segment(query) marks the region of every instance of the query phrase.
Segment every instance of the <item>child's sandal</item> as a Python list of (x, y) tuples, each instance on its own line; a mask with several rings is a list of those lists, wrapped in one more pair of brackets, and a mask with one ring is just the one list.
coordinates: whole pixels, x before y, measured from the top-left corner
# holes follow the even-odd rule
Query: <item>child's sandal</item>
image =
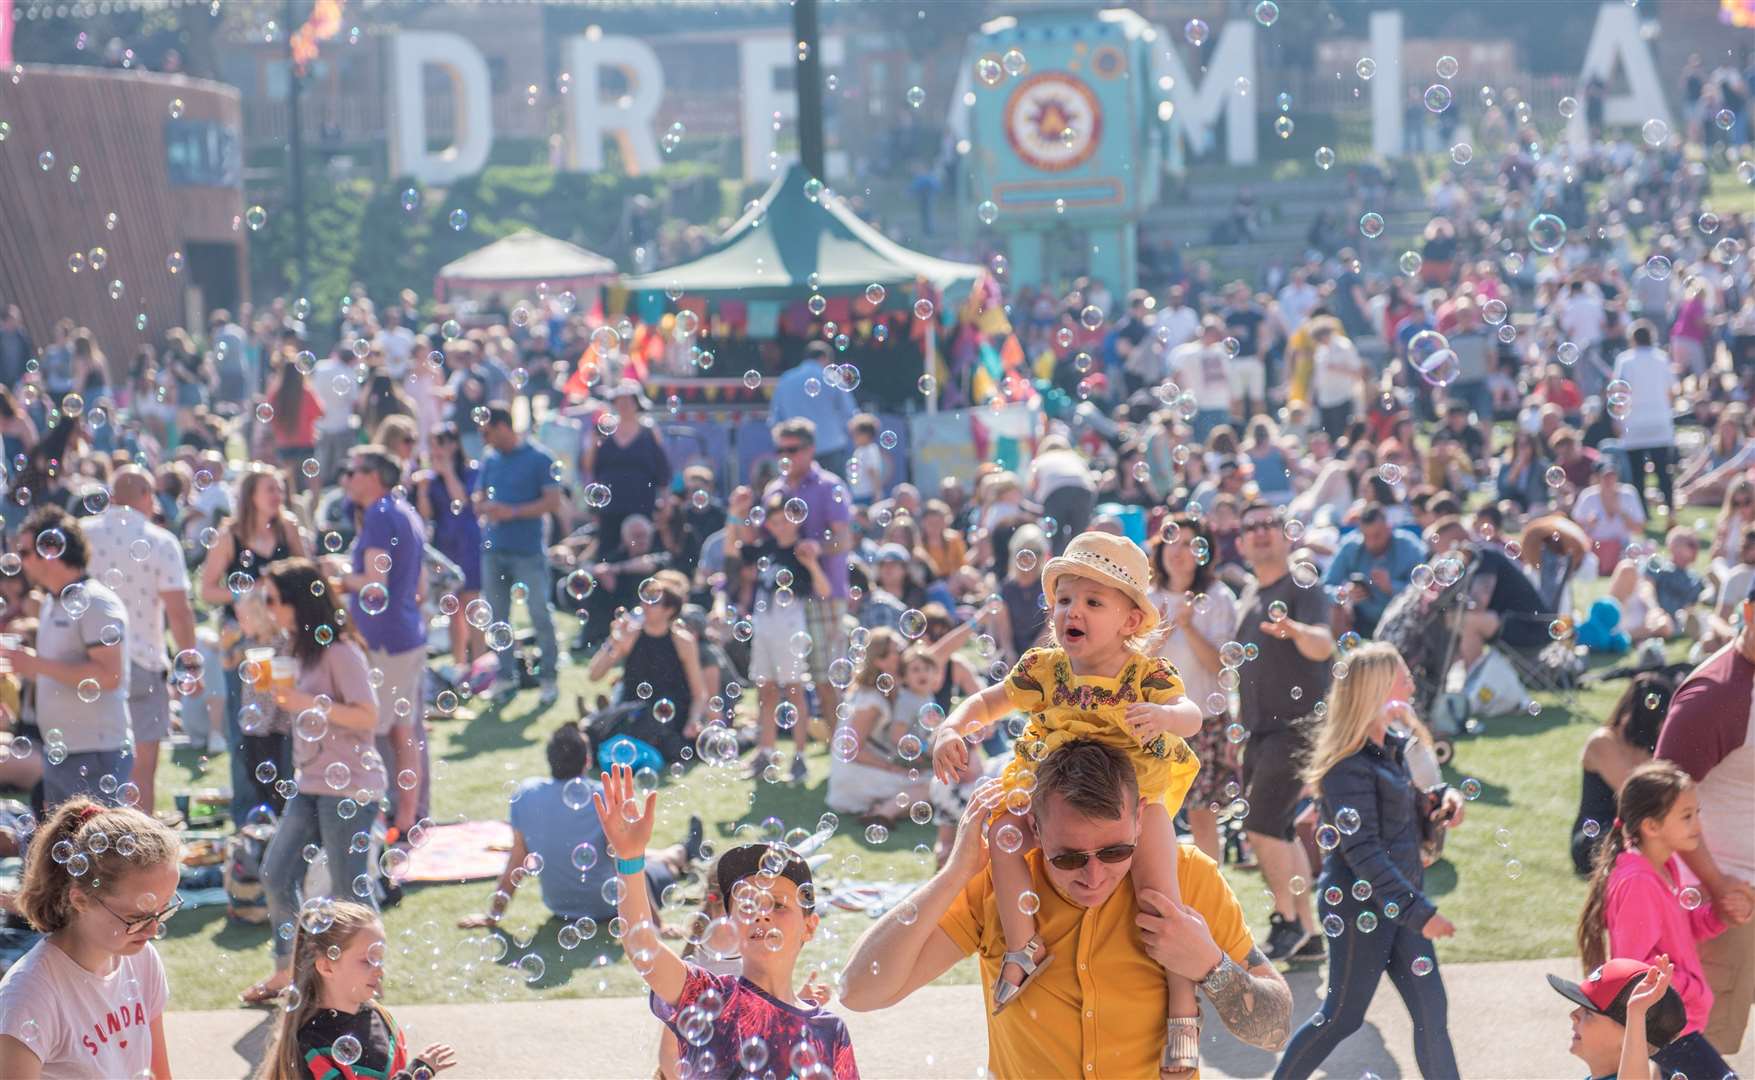
[[(1052, 960), (1052, 954), (1048, 953), (1040, 937), (1036, 936), (1031, 939), (1022, 950), (1007, 951), (1002, 957), (1000, 974), (996, 978), (993, 990), (993, 1014), (997, 1015), (1008, 1005), (1019, 996)], [(1003, 976), (1005, 963), (1016, 964), (1023, 972), (1023, 978), (1016, 984), (1008, 983)], [(1042, 949), (1043, 955), (1039, 961), (1034, 958), (1036, 949)]]
[(1187, 1017), (1172, 1017), (1167, 1020), (1167, 1038), (1160, 1066), (1160, 1080), (1190, 1075), (1199, 1068), (1200, 1016)]

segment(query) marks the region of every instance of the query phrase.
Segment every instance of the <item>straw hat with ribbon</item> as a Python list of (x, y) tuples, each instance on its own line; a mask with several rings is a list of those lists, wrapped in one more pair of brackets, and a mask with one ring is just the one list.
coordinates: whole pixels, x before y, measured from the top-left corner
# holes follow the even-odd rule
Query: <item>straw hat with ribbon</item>
[(1119, 590), (1126, 595), (1141, 612), (1142, 620), (1137, 633), (1143, 635), (1154, 629), (1159, 621), (1159, 613), (1149, 597), (1150, 565), (1148, 556), (1137, 544), (1124, 537), (1098, 532), (1085, 532), (1074, 538), (1063, 554), (1050, 560), (1043, 571), (1042, 582), (1045, 595), (1053, 598), (1059, 577), (1072, 575)]

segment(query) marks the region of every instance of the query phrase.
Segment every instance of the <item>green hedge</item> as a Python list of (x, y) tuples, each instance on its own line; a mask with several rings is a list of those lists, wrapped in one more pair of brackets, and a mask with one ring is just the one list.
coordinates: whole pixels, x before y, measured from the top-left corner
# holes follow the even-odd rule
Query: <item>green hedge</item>
[[(553, 171), (545, 165), (493, 165), (445, 190), (427, 190), (408, 180), (330, 182), (314, 171), (306, 187), (309, 294), (313, 307), (312, 330), (321, 343), (352, 283), (360, 282), (381, 304), (409, 287), (425, 302), (431, 299), (433, 278), (444, 264), (521, 228), (531, 227), (606, 255), (625, 267), (633, 263), (623, 216), (628, 198), (649, 195), (662, 210), (690, 221), (709, 222), (735, 209), (737, 192), (714, 180), (711, 165), (681, 162), (645, 176), (629, 177), (615, 169), (593, 174)], [(268, 223), (251, 237), (251, 278), (255, 301), (295, 295), (294, 220), (280, 184), (250, 193), (249, 200), (269, 208)], [(402, 209), (402, 193), (413, 186), (422, 198), (413, 213)], [(457, 231), (448, 221), (456, 209), (468, 213), (467, 226)]]

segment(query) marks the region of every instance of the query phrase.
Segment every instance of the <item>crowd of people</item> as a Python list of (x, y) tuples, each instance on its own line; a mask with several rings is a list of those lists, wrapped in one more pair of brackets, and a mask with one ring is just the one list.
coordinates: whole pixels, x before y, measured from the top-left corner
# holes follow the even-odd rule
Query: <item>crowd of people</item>
[[(281, 302), (170, 333), (119, 365), (71, 318), (35, 338), (14, 307), (0, 321), (0, 427), (7, 475), (0, 580), (0, 786), (14, 790), (0, 842), (26, 862), (5, 910), (42, 937), (0, 981), (0, 1075), (168, 1075), (165, 972), (150, 941), (178, 909), (179, 830), (222, 819), (252, 857), (271, 945), (245, 1003), (281, 1005), (263, 1076), (431, 1075), (456, 1058), (443, 1043), (414, 1054), (378, 1001), (397, 867), (436, 827), (429, 722), (527, 705), (566, 714), (547, 739), (548, 773), (513, 785), (506, 867), (464, 928), (496, 927), (523, 883), (573, 930), (613, 921), (667, 1031), (663, 1075), (858, 1075), (848, 1029), (826, 1008), (883, 1009), (979, 952), (994, 1075), (1189, 1075), (1200, 1066), (1200, 996), (1238, 1039), (1281, 1055), (1276, 1076), (1307, 1077), (1356, 1029), (1385, 974), (1408, 1006), (1422, 1075), (1459, 1075), (1434, 942), (1458, 930), (1423, 881), (1478, 789), (1445, 784), (1441, 767), (1472, 723), (1625, 656), (1626, 695), (1581, 745), (1581, 807), (1568, 841), (1580, 876), (1582, 982), (1551, 980), (1575, 1006), (1572, 1050), (1598, 1075), (1728, 1076), (1755, 998), (1755, 722), (1755, 269), (1755, 214), (1711, 205), (1710, 179), (1728, 163), (1679, 136), (1533, 153), (1534, 131), (1491, 161), (1441, 171), (1421, 247), (1380, 268), (1345, 244), (1225, 285), (1200, 265), (1162, 291), (1116, 295), (1094, 280), (1005, 294), (991, 276), (946, 338), (947, 399), (1037, 404), (1026, 456), (920, 487), (890, 425), (820, 325), (771, 381), (770, 428), (750, 471), (681, 451), (628, 353), (647, 329), (551, 303), (472, 328), (407, 293), (381, 305), (356, 288), (337, 326), (312, 327), (306, 304)], [(795, 964), (824, 904), (809, 858), (847, 815), (880, 844), (893, 827), (936, 825), (936, 874), (860, 936), (835, 987), (801, 986)], [(714, 853), (698, 820), (677, 845), (653, 846), (654, 807), (664, 780), (701, 767), (764, 785), (809, 785), (815, 755), (827, 757), (821, 821)], [(182, 745), (228, 754), (229, 791), (210, 807), (165, 790), (160, 759)], [(1218, 867), (1257, 866), (1273, 908), (1258, 940)], [(1279, 965), (1327, 962), (1320, 1011), (1300, 1024)], [(680, 957), (656, 927), (697, 885), (705, 895)], [(563, 703), (560, 676), (576, 663), (593, 692)], [(678, 361), (675, 318), (653, 362)]]

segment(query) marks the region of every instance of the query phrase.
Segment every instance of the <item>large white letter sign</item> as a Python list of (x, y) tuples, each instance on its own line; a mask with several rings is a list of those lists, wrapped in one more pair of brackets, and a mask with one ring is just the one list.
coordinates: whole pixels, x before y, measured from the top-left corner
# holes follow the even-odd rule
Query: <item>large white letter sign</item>
[[(783, 122), (795, 119), (797, 98), (794, 89), (777, 90), (775, 72), (794, 69), (796, 65), (796, 44), (790, 35), (748, 36), (739, 40), (741, 96), (741, 120), (744, 178), (751, 181), (771, 180), (774, 175), (769, 167), (769, 156), (777, 145), (776, 118)], [(838, 36), (821, 38), (822, 66), (826, 70), (843, 59), (842, 40)], [(830, 161), (824, 166), (833, 176), (838, 170), (838, 162)]]
[[(391, 132), (389, 142), (392, 176), (411, 176), (426, 185), (444, 185), (479, 172), (486, 164), (493, 138), (489, 70), (480, 52), (464, 36), (446, 31), (404, 31), (390, 37), (391, 65)], [(427, 150), (425, 111), (424, 69), (429, 65), (440, 68), (451, 80), (456, 117), (453, 144), (436, 153)]]
[[(625, 169), (633, 175), (659, 167), (660, 158), (653, 130), (664, 89), (663, 74), (656, 54), (646, 42), (628, 36), (586, 36), (571, 38), (566, 44), (566, 68), (571, 72), (575, 90), (567, 96), (570, 137), (569, 166), (577, 170), (593, 171), (605, 168), (603, 141), (606, 135), (616, 140)], [(619, 71), (629, 85), (625, 96), (605, 101), (600, 91), (600, 73), (604, 68)]]
[[(1606, 95), (1604, 103), (1604, 121), (1606, 125), (1639, 127), (1653, 118), (1671, 125), (1671, 116), (1648, 44), (1640, 34), (1638, 12), (1623, 3), (1604, 3), (1600, 7), (1579, 77), (1580, 90), (1592, 77), (1601, 77), (1607, 86), (1614, 86), (1617, 59), (1625, 73), (1628, 93)], [(1569, 138), (1576, 143), (1588, 139), (1585, 116), (1581, 107), (1569, 125)]]
[[(1165, 77), (1171, 80), (1168, 91), (1176, 129), (1184, 133), (1191, 151), (1200, 150), (1223, 111), (1226, 122), (1227, 161), (1234, 165), (1255, 163), (1257, 158), (1255, 94), (1257, 90), (1253, 21), (1233, 20), (1226, 23), (1207, 64), (1205, 81), (1197, 86), (1189, 76), (1178, 53), (1170, 43), (1176, 39), (1162, 27), (1157, 28), (1159, 47), (1154, 49), (1154, 75), (1161, 86)], [(1237, 80), (1247, 79), (1247, 92), (1238, 92)]]
[(1374, 155), (1388, 160), (1403, 156), (1403, 116), (1402, 53), (1403, 19), (1400, 11), (1375, 11), (1369, 15), (1369, 50), (1376, 67), (1369, 89), (1372, 121), (1372, 147)]

